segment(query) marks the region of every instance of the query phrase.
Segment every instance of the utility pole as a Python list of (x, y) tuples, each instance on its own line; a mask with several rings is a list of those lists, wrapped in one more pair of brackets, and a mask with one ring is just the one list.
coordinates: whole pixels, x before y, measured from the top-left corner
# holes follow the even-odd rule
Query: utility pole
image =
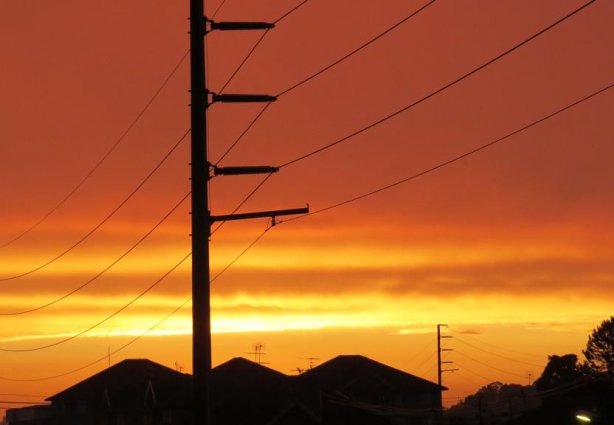
[[(451, 364), (454, 362), (448, 361), (442, 361), (442, 351), (452, 351), (452, 349), (446, 348), (441, 348), (441, 339), (446, 338), (453, 338), (449, 335), (441, 335), (441, 327), (446, 327), (449, 325), (443, 324), (437, 324), (437, 360), (438, 380), (438, 384), (441, 389), (442, 385), (442, 374), (445, 372), (453, 372), (459, 369), (442, 369), (442, 364)], [(440, 396), (439, 405), (439, 423), (442, 423), (443, 417), (443, 402)]]
[(192, 324), (193, 332), (192, 351), (193, 373), (193, 425), (210, 425), (209, 410), (209, 374), (211, 367), (211, 347), (209, 254), (210, 216), (208, 201), (208, 178), (209, 170), (206, 145), (206, 110), (208, 101), (205, 85), (205, 49), (204, 0), (190, 0), (190, 31), (191, 115), (191, 185), (192, 269)]
[(190, 16), (191, 132), (191, 183), (192, 271), (193, 387), (193, 425), (210, 425), (210, 371), (212, 366), (210, 288), (210, 263), (209, 240), (211, 233), (211, 226), (214, 222), (249, 218), (270, 217), (274, 223), (277, 216), (283, 215), (308, 213), (309, 209), (305, 208), (217, 216), (212, 216), (208, 204), (208, 182), (212, 174), (221, 175), (259, 174), (277, 172), (279, 168), (262, 166), (250, 167), (212, 167), (207, 156), (207, 110), (210, 104), (216, 102), (236, 103), (241, 102), (271, 102), (277, 99), (273, 96), (248, 94), (224, 94), (211, 92), (205, 85), (205, 45), (204, 38), (209, 31), (248, 30), (261, 30), (274, 28), (274, 24), (257, 22), (215, 22), (206, 18), (204, 0), (190, 0)]
[(452, 349), (446, 348), (441, 348), (441, 339), (448, 338), (453, 338), (449, 335), (441, 335), (441, 328), (448, 326), (445, 324), (437, 324), (437, 353), (438, 375), (438, 384), (441, 388), (442, 384), (442, 374), (445, 372), (451, 372), (459, 369), (442, 369), (442, 364), (451, 364), (454, 362), (448, 361), (442, 361), (442, 352), (447, 351), (453, 351)]

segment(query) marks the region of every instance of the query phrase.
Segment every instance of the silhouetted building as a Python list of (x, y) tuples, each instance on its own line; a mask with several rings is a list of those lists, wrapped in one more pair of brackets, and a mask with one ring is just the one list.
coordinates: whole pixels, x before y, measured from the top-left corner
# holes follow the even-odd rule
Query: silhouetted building
[(53, 417), (54, 419), (52, 407), (47, 405), (35, 405), (26, 407), (6, 409), (6, 421), (7, 425), (54, 425)]
[(440, 404), (443, 387), (431, 382), (359, 355), (342, 355), (320, 365), (296, 377), (298, 382), (299, 396), (309, 408), (318, 413), (324, 424), (430, 424), (435, 422)]
[[(214, 368), (211, 374), (211, 418), (214, 425), (417, 425), (434, 423), (438, 409), (442, 388), (433, 383), (361, 356), (339, 356), (300, 375), (289, 376), (242, 358), (235, 358)], [(191, 377), (147, 360), (126, 360), (49, 398), (52, 403), (58, 425), (172, 425), (190, 425)]]
[(145, 359), (125, 360), (49, 398), (54, 409), (58, 425), (188, 425), (190, 417), (191, 376), (174, 370)]

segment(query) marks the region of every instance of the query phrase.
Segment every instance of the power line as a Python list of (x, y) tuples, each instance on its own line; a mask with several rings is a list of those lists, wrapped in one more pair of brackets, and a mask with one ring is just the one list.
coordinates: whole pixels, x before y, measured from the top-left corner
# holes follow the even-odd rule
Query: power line
[[(222, 86), (219, 90), (220, 93), (224, 91), (225, 89), (238, 73), (253, 54), (258, 47), (270, 31), (270, 28), (267, 28), (261, 35), (244, 58), (237, 67), (231, 74), (227, 80)], [(293, 13), (310, 0), (304, 0), (299, 4), (291, 9), (276, 20), (272, 23), (276, 24), (278, 23)]]
[[(410, 13), (394, 24), (367, 41), (360, 46), (354, 49), (340, 58), (329, 64), (312, 74), (280, 92), (276, 97), (280, 97), (290, 92), (303, 85), (338, 65), (372, 44), (384, 36), (403, 24), (436, 1), (432, 0), (430, 2), (416, 11)], [(261, 117), (271, 104), (270, 102), (265, 104), (242, 133), (236, 139), (218, 160), (215, 165), (220, 163), (240, 141)], [(299, 7), (308, 2), (305, 0), (292, 10), (277, 20), (276, 23), (287, 16)]]
[(466, 371), (486, 381), (487, 382), (493, 382), (493, 380), (482, 375), (478, 373), (473, 371), (460, 363), (457, 361), (455, 361), (455, 364), (459, 366), (461, 371)]
[(534, 353), (523, 352), (506, 348), (490, 343), (486, 341), (476, 339), (475, 337), (470, 337), (471, 336), (465, 334), (464, 337), (466, 336), (471, 338), (473, 342), (489, 346), (499, 350), (502, 350), (508, 352), (522, 355), (531, 357), (543, 359), (543, 355), (534, 354)]
[(348, 140), (381, 124), (422, 103), (473, 75), (495, 62), (513, 52), (541, 35), (565, 21), (596, 1), (597, 0), (591, 0), (565, 16), (559, 19), (552, 24), (534, 34), (490, 60), (457, 78), (451, 82), (421, 98), (382, 118), (352, 133), (337, 140), (287, 162), (279, 166), (279, 169), (308, 158), (331, 148)]
[(524, 380), (525, 376), (496, 367), (489, 364), (476, 359), (462, 352), (457, 349), (455, 349), (455, 353), (460, 355), (472, 361), (497, 371), (510, 375), (522, 378), (523, 378)]
[(74, 289), (63, 295), (51, 301), (36, 307), (32, 307), (28, 309), (14, 312), (0, 312), (0, 316), (12, 316), (25, 314), (35, 312), (41, 310), (57, 303), (71, 296), (89, 285), (118, 263), (138, 246), (166, 220), (178, 207), (184, 203), (191, 193), (190, 191), (189, 193), (183, 196), (181, 200), (168, 211), (158, 223), (157, 223), (127, 250), (109, 265), (93, 277)]
[(118, 206), (117, 206), (101, 221), (76, 242), (62, 252), (46, 262), (34, 268), (22, 273), (10, 277), (0, 278), (0, 282), (12, 280), (26, 276), (36, 272), (50, 265), (77, 247), (87, 239), (111, 218), (132, 198), (163, 164), (178, 147), (180, 145), (190, 132), (189, 128), (184, 134), (156, 165), (141, 181)]
[[(472, 155), (530, 128), (601, 93), (611, 88), (614, 83), (548, 115), (498, 139), (418, 173), (385, 186), (322, 209), (313, 211), (305, 215), (279, 222), (280, 223), (299, 219), (333, 209), (373, 195), (418, 178)], [(480, 66), (465, 74), (443, 87), (391, 114), (367, 126), (316, 150), (281, 165), (280, 168), (287, 166), (312, 156), (350, 139), (382, 123), (432, 97), (505, 56), (577, 13), (596, 0), (592, 0), (550, 25)], [(222, 156), (218, 163), (232, 150), (270, 105), (268, 102), (249, 125)], [(260, 183), (258, 189), (262, 186), (263, 182)]]
[(115, 142), (98, 161), (90, 171), (53, 207), (32, 225), (18, 235), (0, 245), (0, 249), (10, 245), (25, 236), (45, 221), (57, 210), (74, 195), (75, 192), (80, 189), (83, 185), (103, 163), (120, 144), (146, 112), (161, 92), (165, 87), (188, 56), (189, 50), (183, 54), (183, 55), (175, 66), (167, 76), (159, 87), (145, 105), (126, 129)]
[(419, 365), (414, 368), (414, 372), (415, 371), (421, 370), (424, 365), (429, 361), (434, 359), (435, 355), (435, 353), (433, 352), (431, 352), (428, 357), (423, 360)]
[(142, 333), (116, 349), (93, 361), (77, 368), (59, 374), (36, 378), (24, 379), (18, 379), (0, 376), (0, 380), (12, 382), (34, 382), (50, 380), (70, 375), (76, 373), (92, 366), (98, 363), (108, 361), (109, 355), (113, 355), (121, 351), (136, 342), (159, 326), (184, 307), (191, 301), (190, 297), (164, 317)]
[(254, 240), (237, 256), (226, 266), (210, 280), (211, 284), (233, 265), (250, 249), (263, 238), (266, 233), (273, 227), (269, 226)]
[(145, 295), (154, 288), (191, 256), (191, 253), (189, 253), (168, 271), (152, 284), (129, 302), (102, 320), (84, 330), (56, 342), (28, 349), (14, 349), (0, 348), (0, 352), (30, 352), (37, 351), (57, 346), (72, 340), (94, 329), (119, 314), (127, 308)]
[(231, 144), (216, 162), (217, 166), (236, 146), (249, 131), (271, 105), (271, 102), (267, 102), (261, 109), (243, 131)]
[[(12, 382), (34, 382), (50, 380), (70, 375), (90, 367), (98, 363), (107, 361), (109, 355), (113, 355), (123, 350), (145, 336), (163, 323), (193, 300), (189, 297), (175, 308), (169, 313), (149, 328), (126, 343), (116, 349), (93, 361), (77, 368), (59, 374), (36, 378), (22, 379), (18, 379), (2, 376), (0, 376), (0, 380)], [(270, 226), (244, 249), (225, 267), (210, 280), (211, 284), (222, 275), (255, 245), (270, 230)], [(121, 309), (126, 309), (127, 305)], [(88, 331), (83, 331), (82, 334)]]
[(572, 381), (564, 383), (555, 387), (545, 390), (541, 391), (537, 391), (536, 394), (541, 397), (549, 397), (571, 391), (586, 385), (593, 382), (593, 378), (587, 376), (583, 376)]
[(269, 33), (270, 29), (266, 29), (261, 35), (253, 46), (235, 70), (234, 70), (226, 81), (219, 90), (221, 94), (242, 68), (258, 47), (264, 39), (268, 33)]
[[(270, 28), (267, 28), (261, 35), (243, 59), (237, 67), (231, 74), (229, 77), (219, 90), (220, 93), (223, 92), (228, 85), (234, 78), (253, 54), (258, 47), (270, 31)], [(310, 0), (305, 0), (297, 6), (293, 8), (275, 21), (274, 20), (274, 24), (276, 24), (299, 8)]]
[(420, 349), (408, 362), (408, 364), (412, 363), (425, 351), (433, 344), (430, 341)]
[(216, 16), (225, 4), (227, 0), (222, 0), (221, 2), (215, 10), (212, 15), (211, 18), (212, 19)]
[(293, 218), (287, 219), (278, 223), (279, 224), (300, 219), (334, 209), (357, 201), (419, 178), (436, 171), (475, 154), (531, 128), (596, 96), (612, 88), (614, 83), (612, 83), (558, 110), (528, 124), (503, 136), (469, 151), (437, 164), (425, 170), (376, 189), (335, 204), (316, 210), (304, 215)]
[(289, 16), (308, 2), (310, 0), (303, 0), (303, 1), (275, 20), (274, 23), (276, 24), (278, 23)]
[(324, 67), (318, 71), (278, 93), (276, 96), (279, 97), (301, 86), (348, 59), (360, 51), (372, 44), (409, 20), (433, 4), (437, 0), (432, 0), (417, 10), (402, 18), (402, 19), (386, 29), (360, 46), (351, 51), (339, 59)]
[(542, 368), (544, 366), (543, 364), (539, 365), (537, 364), (524, 361), (501, 355), (491, 351), (480, 348), (465, 341), (457, 336), (455, 336), (455, 340), (456, 340), (468, 346), (483, 352), (514, 362), (523, 364)]
[[(231, 212), (230, 215), (234, 214), (260, 189), (273, 174), (270, 173), (264, 177), (243, 199)], [(211, 235), (215, 234), (227, 221), (222, 221), (211, 233)]]

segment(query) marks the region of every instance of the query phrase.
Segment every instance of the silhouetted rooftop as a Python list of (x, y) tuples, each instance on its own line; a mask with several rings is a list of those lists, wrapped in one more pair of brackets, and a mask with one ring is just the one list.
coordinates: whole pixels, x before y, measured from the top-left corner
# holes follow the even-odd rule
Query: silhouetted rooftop
[(389, 366), (360, 355), (340, 355), (298, 376), (299, 380), (305, 385), (317, 385), (323, 389), (332, 388), (340, 390), (348, 387), (363, 377), (368, 377), (372, 381), (379, 381), (380, 385), (399, 391), (410, 390), (421, 390), (433, 391), (439, 388), (437, 384), (411, 374)]
[(148, 396), (159, 405), (171, 404), (175, 406), (189, 405), (191, 397), (191, 375), (185, 374), (146, 359), (126, 359), (82, 381), (47, 399), (52, 402), (69, 403), (76, 400), (89, 402), (98, 405), (110, 405), (114, 407), (141, 405), (147, 402)]

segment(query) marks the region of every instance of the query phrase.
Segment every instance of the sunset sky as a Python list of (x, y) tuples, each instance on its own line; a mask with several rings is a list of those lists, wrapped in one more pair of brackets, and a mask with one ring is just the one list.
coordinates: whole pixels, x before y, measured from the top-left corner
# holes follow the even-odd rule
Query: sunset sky
[[(248, 353), (257, 342), (264, 345), (269, 366), (286, 374), (340, 354), (360, 354), (436, 381), (436, 323), (447, 323), (446, 360), (460, 371), (444, 375), (446, 405), (494, 380), (526, 384), (540, 375), (549, 354), (581, 353), (590, 330), (614, 313), (614, 166), (614, 89), (610, 89), (482, 151), (373, 196), (272, 227), (212, 283), (214, 365)], [(189, 108), (188, 1), (41, 1), (3, 2), (0, 13), (0, 246), (0, 400), (36, 400), (61, 390), (108, 366), (107, 352), (114, 363), (126, 358), (146, 358), (191, 372), (190, 258), (178, 265), (190, 252), (189, 201), (184, 202), (160, 222), (189, 193), (189, 134), (126, 203), (87, 238), (79, 242), (115, 210), (189, 130)], [(403, 180), (514, 132), (614, 83), (614, 2), (606, 0), (434, 0), (309, 0), (277, 23), (226, 88), (227, 93), (279, 94), (329, 65), (427, 4), (426, 8), (366, 48), (304, 84), (278, 97), (220, 164), (225, 165), (282, 165), (341, 139), (434, 92), (517, 45), (587, 3), (584, 9), (485, 68), (387, 121), (322, 152), (286, 166), (267, 181), (243, 207), (240, 212), (309, 206), (314, 212)], [(213, 32), (207, 36), (209, 89), (217, 93), (263, 33), (259, 32)], [(262, 105), (213, 104), (208, 113), (210, 160), (215, 163), (262, 109)], [(227, 223), (211, 237), (212, 276), (216, 275), (264, 233), (270, 223), (266, 219)], [(207, 14), (221, 20), (278, 20), (301, 0), (207, 0)], [(211, 213), (229, 214), (263, 178), (231, 176), (211, 180)], [(119, 144), (73, 195), (37, 227), (15, 240), (65, 198), (121, 137)], [(97, 327), (93, 327), (137, 297), (176, 266), (176, 269), (130, 306)], [(134, 126), (130, 126), (175, 67), (179, 66)], [(15, 315), (49, 304), (87, 283), (81, 290), (41, 310)], [(121, 260), (101, 274), (159, 223), (153, 232)]]

